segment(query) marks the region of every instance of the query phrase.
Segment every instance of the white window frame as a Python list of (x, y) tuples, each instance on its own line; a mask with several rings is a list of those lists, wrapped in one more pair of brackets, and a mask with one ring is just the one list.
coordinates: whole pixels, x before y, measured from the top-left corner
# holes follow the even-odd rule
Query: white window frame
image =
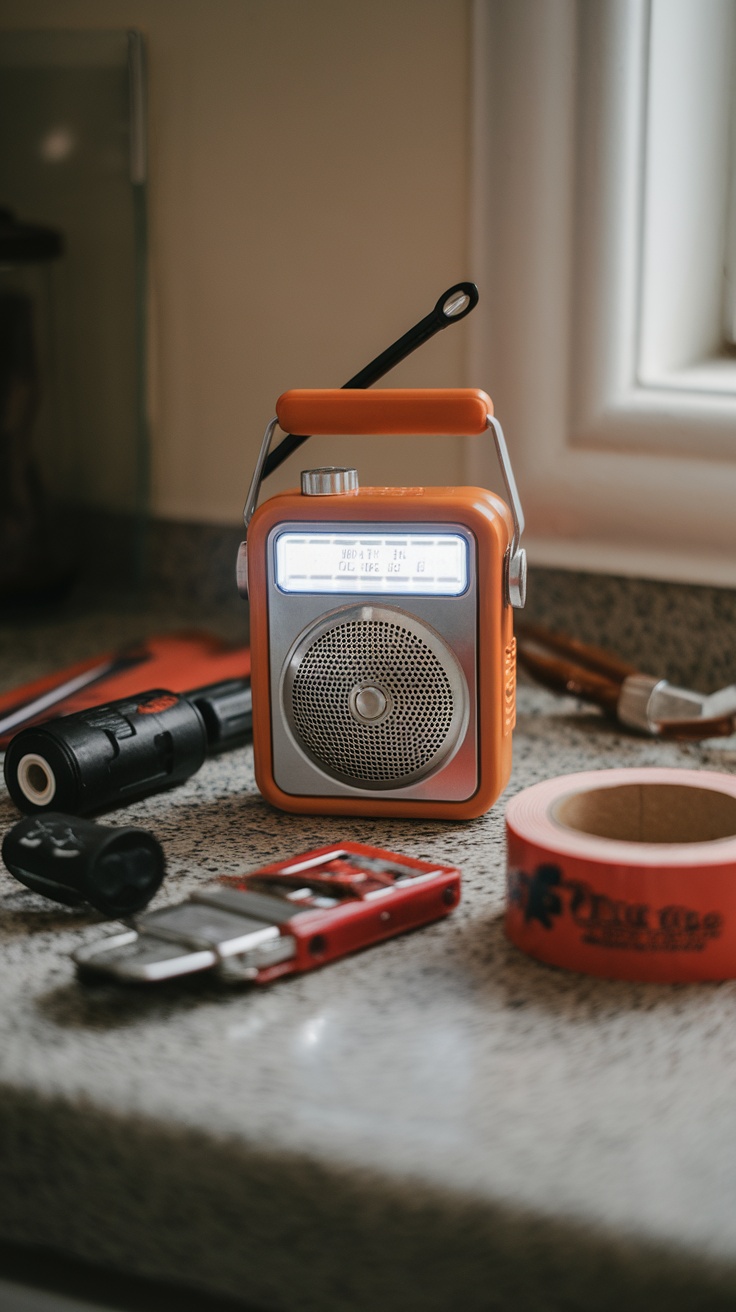
[[(474, 322), (469, 377), (489, 389), (507, 436), (527, 522), (526, 546), (533, 564), (736, 587), (736, 363), (694, 335), (684, 350), (681, 337), (657, 352), (651, 332), (668, 285), (642, 258), (658, 234), (655, 211), (645, 204), (647, 133), (650, 100), (649, 43), (655, 0), (472, 0), (471, 266), (483, 298)], [(491, 476), (486, 453), (468, 448), (470, 480), (486, 484)], [(691, 151), (696, 166), (713, 167), (698, 149)], [(700, 0), (701, 6), (728, 7), (732, 0)]]

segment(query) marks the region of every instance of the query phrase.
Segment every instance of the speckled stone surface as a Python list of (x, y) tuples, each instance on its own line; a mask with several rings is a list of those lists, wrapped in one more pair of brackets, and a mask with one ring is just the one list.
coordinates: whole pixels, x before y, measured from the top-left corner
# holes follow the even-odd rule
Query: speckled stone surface
[(736, 680), (736, 590), (546, 569), (531, 568), (526, 617), (586, 642), (597, 643), (635, 664), (641, 670), (707, 693)]
[[(210, 762), (187, 785), (104, 816), (106, 823), (141, 823), (160, 837), (168, 856), (168, 878), (154, 905), (163, 905), (210, 881), (342, 836), (461, 866), (464, 901), (447, 920), (325, 968), (260, 990), (230, 990), (204, 978), (150, 990), (78, 983), (68, 953), (106, 928), (95, 914), (54, 906), (0, 873), (0, 1238), (61, 1249), (90, 1261), (230, 1295), (272, 1312), (444, 1312), (507, 1309), (734, 1308), (736, 1292), (736, 983), (680, 987), (624, 984), (558, 972), (524, 957), (504, 939), (503, 803), (520, 789), (556, 774), (600, 767), (655, 764), (735, 770), (736, 742), (680, 747), (623, 735), (586, 706), (522, 685), (511, 785), (487, 817), (465, 824), (299, 818), (278, 814), (263, 803), (255, 789), (250, 748)], [(7, 684), (151, 629), (192, 624), (193, 615), (161, 607), (152, 615), (130, 605), (5, 627), (1, 634), (0, 682)], [(220, 631), (234, 637), (242, 620), (236, 607), (220, 617)], [(3, 831), (18, 817), (3, 790), (0, 811)]]

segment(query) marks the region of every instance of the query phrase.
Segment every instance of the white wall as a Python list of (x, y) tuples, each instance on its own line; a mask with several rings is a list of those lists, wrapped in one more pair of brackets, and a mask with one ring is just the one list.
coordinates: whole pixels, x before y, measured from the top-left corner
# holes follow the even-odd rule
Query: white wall
[[(467, 265), (469, 0), (3, 0), (2, 28), (140, 28), (146, 36), (149, 66), (150, 171), (152, 510), (166, 517), (224, 523), (238, 520), (258, 444), (279, 392), (292, 386), (338, 386), (426, 312), (446, 285), (474, 275)], [(451, 483), (462, 478), (463, 444), (442, 439), (340, 443), (323, 439), (309, 447), (308, 464), (357, 460), (363, 482)], [(489, 385), (488, 380), (467, 377), (468, 324), (444, 331), (388, 379), (392, 385)], [(304, 461), (297, 457), (270, 482), (271, 489), (293, 484)]]

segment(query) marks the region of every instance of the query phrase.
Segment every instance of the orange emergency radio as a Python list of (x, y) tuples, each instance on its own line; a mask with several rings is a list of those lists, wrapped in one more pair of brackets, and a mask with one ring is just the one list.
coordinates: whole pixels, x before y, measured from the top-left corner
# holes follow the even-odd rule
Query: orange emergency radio
[[(338, 390), (292, 390), (281, 395), (265, 434), (244, 513), (247, 535), (239, 560), (239, 587), (250, 598), (253, 726), (256, 779), (264, 798), (283, 810), (306, 813), (466, 819), (485, 813), (504, 789), (511, 769), (511, 735), (515, 717), (515, 650), (511, 610), (524, 604), (526, 564), (520, 541), (524, 521), (502, 431), (485, 392), (469, 389)], [(510, 502), (478, 487), (359, 487), (355, 468), (312, 469), (301, 474), (301, 489), (273, 496), (255, 511), (263, 470), (277, 424), (288, 434), (492, 435)]]

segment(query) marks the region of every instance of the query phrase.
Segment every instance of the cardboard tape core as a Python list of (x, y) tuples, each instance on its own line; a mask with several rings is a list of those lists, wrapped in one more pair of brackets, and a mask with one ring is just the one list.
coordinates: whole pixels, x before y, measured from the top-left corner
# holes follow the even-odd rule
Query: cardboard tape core
[(733, 838), (736, 834), (736, 797), (705, 788), (663, 783), (631, 783), (568, 794), (551, 807), (551, 815), (557, 823), (586, 834), (611, 840), (653, 844), (683, 844), (707, 842)]

